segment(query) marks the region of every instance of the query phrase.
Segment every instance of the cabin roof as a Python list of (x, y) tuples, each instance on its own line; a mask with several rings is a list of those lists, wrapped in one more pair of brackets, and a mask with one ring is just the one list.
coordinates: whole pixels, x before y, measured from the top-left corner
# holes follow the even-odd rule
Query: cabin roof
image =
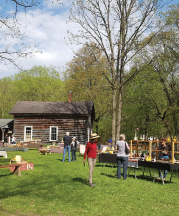
[(93, 101), (84, 101), (68, 103), (69, 102), (56, 102), (36, 101), (17, 101), (16, 103), (9, 113), (9, 114), (13, 115), (28, 114), (42, 114), (61, 115), (86, 115), (84, 116), (93, 114), (94, 116), (94, 105)]
[(15, 120), (11, 119), (0, 119), (0, 127), (1, 129), (5, 128), (9, 128), (9, 124), (13, 122)]

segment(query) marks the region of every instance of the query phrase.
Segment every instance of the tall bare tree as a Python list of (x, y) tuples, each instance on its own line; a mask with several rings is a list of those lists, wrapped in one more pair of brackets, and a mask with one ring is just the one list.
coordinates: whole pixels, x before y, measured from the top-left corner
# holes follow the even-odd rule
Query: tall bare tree
[[(31, 55), (34, 53), (35, 49), (26, 45), (24, 41), (24, 38), (26, 38), (26, 34), (20, 31), (20, 27), (22, 27), (20, 23), (17, 18), (18, 13), (22, 11), (26, 13), (28, 10), (36, 7), (40, 4), (40, 0), (1, 0), (0, 21), (0, 36), (1, 40), (0, 45), (1, 43), (0, 54), (0, 63), (5, 63), (3, 64), (7, 65), (11, 62), (14, 66), (19, 67), (19, 65), (16, 61), (21, 57), (26, 57), (27, 55)], [(18, 41), (16, 40), (20, 39), (22, 43), (13, 43), (13, 41)]]
[[(139, 66), (135, 67), (136, 69), (126, 77), (126, 71), (134, 57), (139, 54), (142, 50), (151, 40), (147, 40), (143, 41), (143, 38), (155, 27), (157, 10), (161, 8), (162, 1), (150, 0), (80, 0), (74, 2), (69, 18), (69, 21), (76, 23), (79, 28), (78, 33), (69, 32), (69, 40), (71, 43), (84, 44), (86, 41), (95, 43), (97, 48), (103, 52), (108, 62), (108, 66), (110, 71), (111, 79), (109, 79), (109, 75), (104, 73), (104, 75), (109, 82), (113, 90), (113, 99), (112, 138), (113, 146), (115, 143), (116, 139), (119, 139), (120, 129), (121, 125), (123, 86), (139, 73), (142, 68)], [(148, 61), (146, 65), (150, 64), (151, 60)], [(157, 34), (156, 32), (153, 36)]]

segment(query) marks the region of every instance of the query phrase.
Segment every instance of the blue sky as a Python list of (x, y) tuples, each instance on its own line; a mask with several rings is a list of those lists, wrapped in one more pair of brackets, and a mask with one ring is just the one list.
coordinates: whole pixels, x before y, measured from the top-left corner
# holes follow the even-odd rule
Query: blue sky
[[(24, 69), (29, 69), (36, 65), (48, 66), (52, 65), (61, 68), (62, 71), (65, 66), (65, 64), (71, 60), (73, 55), (73, 50), (76, 50), (80, 47), (67, 45), (66, 44), (64, 39), (67, 35), (67, 30), (72, 29), (76, 30), (74, 24), (66, 24), (66, 20), (67, 21), (72, 0), (64, 0), (64, 4), (60, 5), (55, 3), (51, 4), (52, 0), (42, 1), (42, 7), (27, 11), (25, 16), (24, 11), (20, 11), (17, 15), (18, 20), (21, 25), (19, 27), (21, 32), (25, 32), (28, 37), (25, 42), (32, 47), (36, 44), (37, 48), (43, 53), (37, 53), (32, 57), (22, 58), (17, 61)], [(11, 64), (8, 64), (8, 67), (2, 63), (0, 63), (0, 78), (7, 76), (13, 75), (20, 71)], [(18, 44), (22, 42), (16, 38), (12, 39), (10, 36), (6, 36), (6, 41), (2, 38), (0, 38), (0, 47), (6, 44), (17, 44), (16, 47), (18, 47)], [(1, 5), (0, 14), (5, 9), (8, 13), (13, 7), (9, 4)], [(4, 2), (7, 0), (3, 0)]]
[[(71, 23), (66, 23), (68, 19), (69, 11), (72, 4), (72, 0), (60, 0), (64, 3), (61, 5), (56, 3), (56, 0), (52, 3), (53, 0), (41, 0), (41, 7), (31, 10), (27, 11), (25, 16), (24, 11), (18, 11), (17, 18), (20, 24), (19, 29), (20, 27), (21, 32), (25, 32), (28, 37), (25, 42), (32, 47), (36, 45), (39, 50), (43, 52), (37, 53), (32, 57), (28, 57), (24, 59), (18, 59), (18, 63), (25, 69), (29, 69), (36, 65), (48, 66), (52, 65), (61, 68), (61, 71), (63, 71), (67, 62), (71, 60), (73, 56), (73, 52), (80, 48), (79, 46), (75, 45), (66, 45), (64, 37), (67, 37), (67, 31), (69, 30), (74, 32), (77, 31), (75, 24)], [(0, 78), (7, 76), (13, 75), (19, 72), (19, 70), (10, 64), (7, 66), (0, 62)], [(13, 39), (9, 36), (6, 37), (6, 41), (0, 36), (0, 48), (6, 44), (18, 44), (15, 46), (19, 47), (17, 45), (22, 42), (17, 38)], [(0, 15), (4, 9), (6, 13), (12, 9), (12, 5), (8, 2), (6, 5), (6, 0), (1, 0), (0, 9)], [(178, 0), (173, 0), (172, 4), (178, 3)]]

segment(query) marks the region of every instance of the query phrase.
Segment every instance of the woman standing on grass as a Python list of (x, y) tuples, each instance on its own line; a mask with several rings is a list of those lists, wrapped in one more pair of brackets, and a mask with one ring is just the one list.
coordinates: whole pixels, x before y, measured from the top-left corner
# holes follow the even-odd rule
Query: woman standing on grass
[(121, 177), (121, 164), (123, 164), (123, 180), (126, 180), (127, 176), (128, 159), (128, 156), (125, 151), (125, 145), (130, 151), (130, 149), (127, 142), (125, 140), (125, 135), (123, 134), (121, 134), (119, 138), (119, 141), (116, 142), (116, 148), (118, 151), (117, 155), (117, 159), (118, 169), (117, 168), (118, 178), (120, 181)]
[(83, 163), (84, 163), (85, 166), (85, 164), (86, 154), (88, 158), (89, 172), (89, 177), (88, 182), (91, 187), (92, 187), (96, 186), (92, 183), (92, 177), (96, 161), (97, 156), (97, 152), (98, 154), (99, 150), (97, 150), (97, 141), (100, 136), (99, 136), (95, 133), (93, 134), (91, 134), (90, 142), (87, 143), (86, 149), (85, 151)]

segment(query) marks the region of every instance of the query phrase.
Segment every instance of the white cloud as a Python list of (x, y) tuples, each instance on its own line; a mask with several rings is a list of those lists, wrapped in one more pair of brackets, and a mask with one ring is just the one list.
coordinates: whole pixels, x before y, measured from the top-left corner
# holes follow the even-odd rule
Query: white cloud
[[(42, 10), (38, 9), (29, 11), (25, 14), (21, 12), (17, 14), (17, 18), (21, 24), (21, 32), (25, 32), (28, 37), (25, 41), (28, 45), (32, 46), (37, 45), (37, 49), (41, 50), (43, 53), (36, 53), (34, 57), (28, 57), (24, 59), (18, 59), (21, 66), (25, 69), (29, 69), (36, 65), (49, 66), (51, 65), (56, 66), (64, 67), (66, 63), (72, 59), (73, 55), (72, 49), (75, 50), (79, 49), (81, 47), (74, 45), (66, 45), (64, 39), (67, 35), (67, 30), (76, 29), (75, 25), (72, 23), (66, 23), (68, 18), (69, 12), (66, 7), (69, 7), (72, 1), (67, 1), (63, 6), (58, 6), (63, 8), (65, 6), (65, 10), (58, 14), (51, 10)], [(14, 66), (9, 64), (8, 68), (2, 64), (0, 64), (0, 78), (18, 73), (18, 69), (14, 68)], [(21, 43), (21, 40), (16, 38), (15, 37), (14, 42), (9, 35), (6, 40), (6, 43)], [(49, 5), (50, 0), (45, 4)], [(1, 41), (0, 44), (1, 47)]]

